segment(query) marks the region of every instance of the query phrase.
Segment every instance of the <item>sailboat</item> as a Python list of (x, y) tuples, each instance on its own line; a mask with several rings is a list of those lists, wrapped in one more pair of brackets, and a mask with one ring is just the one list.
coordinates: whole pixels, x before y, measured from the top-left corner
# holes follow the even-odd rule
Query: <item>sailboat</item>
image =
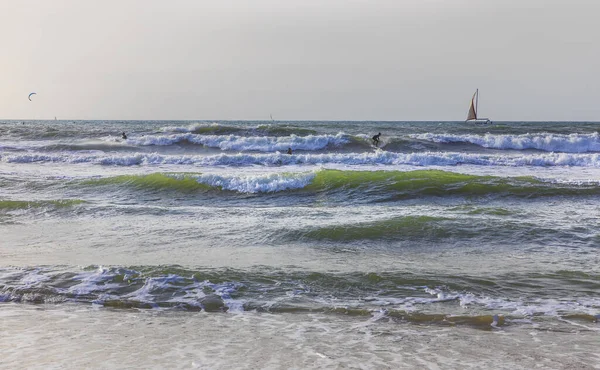
[(491, 124), (492, 122), (490, 119), (486, 118), (478, 118), (478, 99), (479, 93), (477, 88), (476, 91), (473, 96), (471, 102), (467, 118), (465, 122), (468, 122), (480, 124)]

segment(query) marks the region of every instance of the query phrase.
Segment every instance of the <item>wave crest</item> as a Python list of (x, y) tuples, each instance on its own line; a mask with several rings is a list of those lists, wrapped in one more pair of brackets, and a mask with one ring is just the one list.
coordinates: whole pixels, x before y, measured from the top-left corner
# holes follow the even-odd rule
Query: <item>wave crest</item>
[(364, 199), (369, 196), (382, 197), (386, 200), (395, 200), (426, 196), (444, 197), (453, 196), (480, 196), (489, 195), (527, 197), (570, 195), (577, 196), (600, 194), (600, 186), (596, 183), (587, 184), (547, 182), (531, 177), (503, 177), (470, 175), (437, 170), (395, 171), (360, 171), (319, 170), (314, 171), (291, 173), (271, 173), (256, 175), (245, 175), (158, 173), (143, 175), (126, 175), (86, 180), (82, 184), (91, 185), (125, 185), (144, 189), (173, 190), (188, 192), (215, 190), (251, 194), (303, 190), (314, 193), (339, 193)]
[(175, 190), (183, 192), (217, 190), (251, 194), (275, 192), (305, 188), (316, 175), (312, 172), (307, 173), (281, 173), (258, 175), (237, 176), (233, 175), (199, 174), (158, 173), (146, 175), (127, 175), (87, 180), (82, 183), (86, 185), (127, 185), (142, 188), (165, 190)]
[[(488, 314), (490, 310), (515, 318), (544, 316), (561, 317), (596, 322), (599, 300), (588, 289), (598, 287), (598, 276), (563, 281), (557, 274), (546, 274), (541, 276), (511, 275), (507, 280), (522, 282), (520, 290), (506, 292), (488, 287), (506, 280), (506, 276), (487, 276), (485, 280), (464, 274), (433, 277), (391, 272), (342, 274), (311, 272), (295, 272), (275, 270), (241, 271), (231, 270), (191, 270), (176, 266), (160, 266), (112, 267), (91, 266), (76, 271), (59, 267), (0, 268), (0, 302), (43, 303), (68, 303), (91, 304), (114, 308), (157, 308), (212, 312), (243, 311), (259, 311), (276, 313), (295, 312), (319, 312), (332, 314), (385, 316), (410, 322), (448, 325), (465, 324), (478, 326), (503, 325), (504, 317)], [(545, 286), (550, 282), (557, 284), (570, 293), (564, 298), (539, 298), (524, 287)], [(480, 313), (473, 316), (464, 316), (466, 308)]]
[(374, 152), (358, 153), (312, 153), (287, 155), (280, 152), (270, 153), (225, 153), (214, 155), (170, 155), (154, 153), (99, 153), (95, 152), (57, 153), (50, 154), (41, 152), (6, 154), (0, 157), (2, 161), (12, 163), (54, 162), (75, 163), (91, 163), (103, 165), (127, 166), (136, 165), (155, 165), (168, 164), (175, 165), (226, 166), (245, 166), (260, 165), (267, 166), (340, 164), (347, 165), (403, 165), (426, 166), (456, 166), (462, 164), (484, 166), (559, 166), (600, 167), (600, 154), (590, 154), (551, 153), (524, 155), (509, 155), (442, 152), (398, 153), (379, 150)]
[(308, 151), (325, 149), (329, 146), (340, 146), (350, 142), (349, 136), (339, 133), (336, 135), (315, 135), (301, 136), (293, 135), (282, 137), (272, 137), (256, 136), (246, 137), (234, 135), (201, 135), (189, 133), (180, 134), (149, 136), (144, 136), (137, 138), (130, 138), (126, 140), (126, 144), (141, 146), (167, 146), (182, 143), (194, 144), (229, 151), (235, 150), (240, 151), (260, 151), (265, 152), (280, 151), (284, 151), (291, 147), (294, 150), (304, 150)]
[(438, 134), (430, 133), (411, 135), (412, 138), (439, 143), (471, 143), (485, 148), (522, 150), (529, 149), (541, 150), (551, 152), (579, 153), (600, 151), (600, 134), (597, 132), (589, 134), (534, 134), (512, 135), (484, 134), (486, 135), (472, 135)]

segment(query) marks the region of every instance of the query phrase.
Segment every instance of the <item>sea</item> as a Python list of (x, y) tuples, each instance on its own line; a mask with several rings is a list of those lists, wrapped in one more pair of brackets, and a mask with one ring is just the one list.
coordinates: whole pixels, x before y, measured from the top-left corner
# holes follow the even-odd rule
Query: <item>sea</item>
[[(486, 126), (459, 122), (205, 121), (2, 121), (0, 130), (0, 368), (77, 369), (87, 368), (180, 369), (600, 369), (600, 122), (497, 122)], [(381, 132), (378, 146), (370, 138)]]

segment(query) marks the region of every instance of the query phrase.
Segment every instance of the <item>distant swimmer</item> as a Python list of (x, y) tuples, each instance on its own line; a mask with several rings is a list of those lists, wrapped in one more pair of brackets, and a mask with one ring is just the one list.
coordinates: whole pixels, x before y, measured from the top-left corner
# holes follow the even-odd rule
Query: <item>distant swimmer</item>
[(125, 132), (123, 132), (122, 135), (122, 139), (126, 140), (127, 138), (127, 136)]
[(292, 154), (292, 150), (290, 146), (287, 151), (287, 154), (290, 155)]
[(377, 133), (379, 134), (375, 135), (372, 137), (373, 143), (376, 146), (378, 146), (380, 142), (380, 137), (381, 133)]

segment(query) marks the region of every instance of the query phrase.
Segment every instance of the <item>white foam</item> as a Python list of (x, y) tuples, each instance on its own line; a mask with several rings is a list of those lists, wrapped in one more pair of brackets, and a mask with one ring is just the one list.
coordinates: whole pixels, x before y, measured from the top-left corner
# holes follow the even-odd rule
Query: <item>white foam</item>
[(181, 127), (183, 126), (168, 126), (161, 129), (161, 131), (166, 132), (192, 133), (193, 132), (200, 130), (204, 128), (209, 127), (215, 128), (222, 127), (220, 124), (216, 123), (212, 123), (208, 124), (204, 123), (194, 123), (187, 126)]
[(367, 297), (372, 304), (410, 312), (418, 312), (427, 311), (429, 306), (439, 303), (455, 301), (461, 308), (467, 311), (474, 309), (483, 309), (494, 312), (498, 311), (529, 318), (540, 315), (549, 316), (558, 316), (573, 313), (582, 313), (592, 315), (597, 314), (600, 304), (600, 300), (592, 298), (567, 299), (541, 298), (519, 298), (513, 299), (502, 297), (490, 297), (486, 295), (452, 291), (442, 288), (433, 288), (424, 287), (420, 289), (434, 297), (404, 297), (400, 298), (386, 297)]
[[(114, 278), (115, 274), (108, 269), (101, 266), (93, 272), (85, 271), (72, 278), (75, 280), (79, 280), (79, 283), (68, 288), (64, 291), (71, 294), (82, 295), (99, 292), (104, 292), (119, 288), (119, 283), (108, 283)], [(60, 288), (59, 291), (63, 291)]]
[(197, 182), (226, 190), (244, 193), (253, 193), (276, 192), (295, 189), (300, 189), (305, 187), (312, 181), (316, 174), (312, 171), (307, 173), (297, 173), (293, 174), (277, 173), (262, 175), (236, 176), (230, 175), (204, 174), (196, 177)]
[(1, 161), (11, 163), (57, 162), (70, 163), (90, 163), (104, 165), (129, 166), (134, 165), (160, 165), (164, 164), (210, 166), (242, 166), (263, 165), (267, 166), (294, 165), (316, 165), (329, 164), (352, 165), (402, 165), (425, 166), (452, 166), (463, 165), (519, 167), (523, 166), (544, 167), (560, 166), (591, 167), (600, 168), (600, 154), (594, 153), (577, 154), (565, 153), (520, 154), (516, 155), (464, 153), (448, 152), (397, 153), (379, 150), (375, 152), (355, 153), (317, 153), (288, 155), (280, 152), (270, 153), (245, 153), (229, 154), (225, 153), (214, 155), (167, 155), (155, 153), (117, 153), (87, 152), (31, 153), (6, 154), (1, 157)]
[(282, 137), (266, 137), (260, 136), (246, 137), (234, 135), (201, 135), (189, 133), (167, 135), (145, 136), (137, 138), (131, 138), (127, 140), (127, 144), (142, 146), (149, 146), (153, 145), (162, 146), (166, 146), (184, 142), (201, 145), (213, 148), (218, 148), (222, 150), (247, 151), (261, 151), (265, 152), (280, 151), (284, 151), (291, 147), (294, 150), (318, 150), (323, 149), (329, 146), (339, 146), (350, 142), (349, 136), (339, 133), (336, 135), (315, 135), (301, 136), (293, 135)]
[[(518, 322), (519, 317), (532, 318), (539, 316), (552, 316), (556, 317), (579, 313), (591, 315), (600, 320), (600, 298), (593, 296), (573, 296), (561, 298), (545, 298), (520, 296), (514, 297), (491, 296), (480, 293), (475, 294), (467, 291), (454, 291), (445, 287), (415, 287), (418, 292), (426, 293), (413, 296), (397, 297), (386, 296), (384, 291), (365, 297), (344, 298), (328, 295), (312, 294), (309, 287), (294, 282), (287, 293), (268, 297), (262, 306), (269, 307), (301, 298), (320, 304), (316, 306), (361, 308), (367, 306), (373, 313), (374, 318), (383, 318), (390, 309), (412, 312), (425, 312), (436, 309), (442, 302), (445, 312), (453, 305), (452, 314), (458, 315), (463, 312), (488, 312), (494, 316), (494, 322), (498, 322), (498, 314), (510, 314), (512, 322)], [(165, 301), (175, 304), (189, 304), (199, 307), (208, 290), (219, 296), (231, 312), (243, 312), (245, 300), (236, 298), (234, 294), (244, 287), (244, 283), (233, 281), (214, 283), (207, 280), (200, 282), (174, 274), (151, 277), (140, 277), (138, 271), (99, 267), (94, 270), (85, 270), (68, 278), (77, 284), (64, 288), (54, 288), (59, 295), (81, 295), (86, 300), (95, 295), (94, 303), (100, 304), (107, 299), (123, 300), (123, 299), (146, 303), (154, 307)], [(12, 292), (41, 288), (45, 289), (54, 285), (48, 282), (56, 275), (62, 272), (42, 268), (30, 269), (10, 269), (0, 269), (0, 281), (8, 281), (9, 290), (0, 292), (0, 302), (13, 300)], [(118, 293), (130, 278), (143, 280), (143, 285), (134, 291), (122, 295)], [(117, 275), (123, 275), (122, 279), (114, 280)], [(25, 294), (36, 295), (30, 292)]]
[(173, 287), (184, 280), (183, 277), (173, 274), (169, 274), (165, 276), (155, 277), (147, 277), (144, 281), (144, 285), (139, 289), (122, 297), (133, 299), (132, 300), (146, 303), (154, 308), (158, 308), (155, 297), (156, 292), (159, 292)]
[(464, 292), (449, 292), (442, 289), (431, 289), (427, 288), (426, 291), (430, 294), (440, 296), (456, 297), (461, 307), (466, 308), (473, 306), (485, 307), (490, 310), (498, 310), (511, 312), (528, 317), (538, 315), (558, 316), (567, 313), (578, 312), (592, 315), (595, 314), (600, 306), (600, 300), (589, 298), (582, 298), (575, 301), (568, 299), (540, 298), (533, 298), (529, 299), (525, 298), (512, 299), (504, 298), (496, 298)]
[(440, 143), (450, 143), (459, 142), (470, 143), (487, 148), (502, 149), (513, 149), (517, 150), (534, 149), (552, 152), (579, 153), (600, 151), (600, 135), (598, 132), (589, 134), (571, 134), (570, 135), (545, 133), (541, 134), (506, 135), (496, 134), (474, 135), (436, 134), (430, 133), (410, 135), (412, 138)]
[(29, 289), (39, 287), (44, 285), (44, 282), (48, 281), (51, 277), (46, 274), (46, 270), (42, 268), (36, 268), (32, 270), (26, 270), (25, 275), (22, 275), (24, 269), (7, 270), (3, 271), (0, 275), (0, 279), (5, 280), (13, 280), (17, 277), (19, 277), (18, 283), (15, 285), (20, 288)]

